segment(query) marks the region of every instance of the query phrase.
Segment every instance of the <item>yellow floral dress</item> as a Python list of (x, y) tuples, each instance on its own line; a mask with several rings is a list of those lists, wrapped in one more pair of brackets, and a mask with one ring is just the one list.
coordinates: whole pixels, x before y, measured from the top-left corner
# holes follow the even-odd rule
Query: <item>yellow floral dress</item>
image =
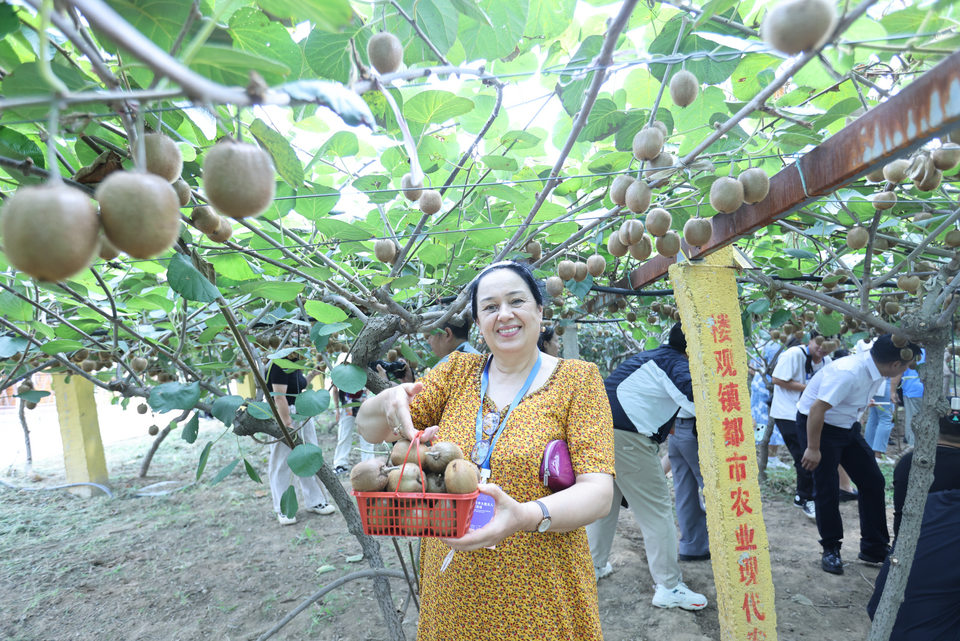
[[(421, 556), (421, 607), (418, 631), (418, 641), (489, 640), (602, 640), (595, 578), (585, 528), (569, 533), (519, 533), (502, 541), (492, 550), (457, 552), (445, 573), (439, 569), (450, 548), (435, 539), (424, 539)], [(582, 361), (561, 360), (545, 385), (527, 395), (512, 413), (491, 458), (492, 481), (518, 502), (532, 501), (552, 493), (539, 481), (538, 473), (545, 445), (551, 440), (566, 439), (575, 473), (614, 473), (613, 427), (609, 402), (597, 366)], [(424, 389), (410, 405), (414, 424), (419, 430), (439, 424), (438, 440), (455, 442), (468, 457), (475, 443), (481, 372), (487, 356), (455, 352), (423, 380)], [(484, 412), (500, 411), (502, 419), (509, 407), (497, 408), (489, 398), (484, 399)]]

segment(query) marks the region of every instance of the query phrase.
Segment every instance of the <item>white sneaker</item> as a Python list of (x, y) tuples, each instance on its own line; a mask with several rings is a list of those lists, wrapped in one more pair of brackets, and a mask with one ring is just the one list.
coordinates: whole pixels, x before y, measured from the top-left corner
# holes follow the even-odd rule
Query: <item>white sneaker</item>
[(802, 512), (808, 517), (815, 520), (816, 518), (816, 509), (814, 500), (810, 500), (805, 502), (802, 508)]
[(332, 514), (337, 510), (332, 504), (326, 503), (322, 503), (312, 507), (308, 508), (307, 507), (307, 511), (315, 514), (326, 515)]
[(599, 568), (595, 567), (595, 577), (597, 581), (612, 574), (613, 570), (612, 565), (608, 562), (603, 568)]
[(280, 525), (286, 526), (288, 525), (292, 525), (297, 523), (297, 517), (289, 518), (285, 516), (281, 513), (277, 513), (277, 519)]
[(679, 607), (686, 610), (700, 610), (706, 607), (707, 603), (706, 597), (691, 590), (681, 581), (675, 588), (669, 589), (659, 583), (656, 587), (656, 592), (652, 602), (655, 607), (664, 608), (668, 608)]

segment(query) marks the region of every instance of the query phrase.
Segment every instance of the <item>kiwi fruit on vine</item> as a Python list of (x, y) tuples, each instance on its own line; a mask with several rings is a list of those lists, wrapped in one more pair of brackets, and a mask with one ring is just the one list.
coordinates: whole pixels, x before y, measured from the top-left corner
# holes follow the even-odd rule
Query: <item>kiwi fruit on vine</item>
[(656, 128), (649, 127), (640, 130), (634, 137), (632, 147), (634, 157), (638, 160), (651, 160), (657, 157), (661, 153), (664, 141), (664, 137), (661, 131)]
[(582, 282), (587, 278), (588, 272), (586, 264), (579, 261), (575, 263), (575, 272), (573, 280), (576, 282)]
[(442, 198), (439, 192), (431, 189), (432, 190), (425, 190), (419, 199), (418, 205), (421, 212), (428, 215), (432, 215), (438, 212), (442, 206)]
[(914, 214), (913, 219), (912, 218), (914, 224), (924, 221), (928, 220), (932, 218), (932, 213), (925, 211), (921, 211)]
[(131, 360), (130, 365), (131, 369), (135, 372), (140, 373), (146, 370), (148, 363), (147, 359), (142, 357), (136, 357)]
[(121, 252), (112, 244), (106, 236), (100, 234), (99, 239), (99, 247), (98, 254), (100, 258), (106, 261), (110, 261), (113, 260), (119, 256)]
[(642, 180), (637, 180), (628, 187), (625, 196), (625, 203), (629, 210), (634, 213), (643, 213), (649, 208), (652, 197), (652, 193), (648, 185)]
[(700, 85), (699, 81), (694, 74), (686, 70), (682, 70), (675, 73), (670, 82), (670, 96), (675, 105), (682, 108), (692, 104), (698, 96)]
[(676, 160), (674, 156), (668, 152), (662, 151), (657, 156), (649, 161), (646, 172), (648, 176), (666, 168), (672, 167), (676, 164)]
[(635, 179), (630, 176), (621, 174), (614, 179), (610, 189), (610, 198), (613, 203), (620, 206), (626, 206), (626, 192), (630, 185), (634, 183)]
[(276, 349), (280, 347), (281, 342), (281, 338), (276, 335), (271, 335), (268, 340), (269, 347), (272, 349)]
[(205, 234), (215, 234), (221, 225), (221, 218), (210, 206), (199, 206), (194, 208), (191, 217), (191, 221), (196, 229)]
[(616, 257), (622, 257), (626, 255), (628, 251), (628, 246), (623, 244), (620, 239), (618, 232), (614, 232), (609, 235), (607, 243), (607, 249), (610, 254)]
[(761, 38), (775, 49), (791, 56), (816, 48), (829, 33), (835, 19), (835, 3), (829, 0), (788, 0), (779, 3), (766, 14), (761, 26)]
[(479, 483), (479, 469), (471, 462), (464, 459), (458, 459), (450, 462), (447, 466), (444, 472), (444, 480), (447, 492), (451, 494), (470, 494), (477, 490)]
[(565, 282), (573, 279), (576, 271), (575, 265), (572, 261), (564, 260), (558, 264), (557, 275)]
[(100, 205), (101, 222), (106, 235), (113, 245), (134, 258), (147, 259), (159, 255), (171, 247), (177, 239), (180, 229), (179, 200), (168, 182), (158, 176), (148, 173), (135, 173), (119, 171), (110, 174), (97, 187), (95, 195)]
[(587, 259), (586, 264), (588, 273), (595, 278), (602, 276), (606, 268), (606, 261), (600, 254), (594, 254)]
[(897, 184), (904, 182), (908, 178), (908, 174), (911, 164), (909, 160), (903, 159), (899, 159), (887, 164), (883, 169), (883, 174), (885, 179), (890, 182)]
[(450, 462), (464, 458), (463, 452), (457, 444), (450, 442), (437, 442), (430, 446), (427, 451), (423, 460), (423, 467), (426, 472), (443, 473)]
[(712, 236), (712, 225), (710, 219), (700, 218), (691, 218), (685, 224), (683, 230), (683, 236), (688, 245), (697, 247), (705, 245), (709, 241)]
[(738, 210), (744, 202), (744, 184), (737, 180), (729, 177), (720, 177), (712, 184), (710, 192), (710, 205), (718, 212), (726, 214), (732, 213)]
[(869, 240), (869, 231), (865, 228), (861, 226), (856, 226), (847, 233), (846, 242), (849, 248), (856, 250), (866, 246)]
[(895, 192), (891, 191), (882, 191), (871, 196), (870, 199), (873, 206), (876, 210), (888, 210), (895, 206), (897, 202), (897, 196)]
[(203, 187), (208, 200), (220, 214), (236, 219), (258, 216), (269, 208), (275, 195), (275, 173), (271, 156), (256, 145), (224, 140), (206, 152), (203, 162)]
[(444, 480), (444, 477), (442, 473), (424, 473), (424, 487), (426, 492), (429, 493), (442, 494), (447, 493)]
[(179, 178), (171, 184), (177, 195), (181, 208), (186, 206), (190, 203), (192, 196), (191, 186), (181, 178)]
[(398, 70), (403, 59), (403, 47), (398, 37), (390, 32), (384, 31), (373, 35), (367, 43), (367, 53), (370, 63), (380, 75), (392, 73)]
[(182, 156), (179, 148), (173, 140), (164, 134), (154, 133), (144, 135), (144, 144), (146, 159), (146, 170), (150, 173), (162, 177), (169, 183), (173, 183), (180, 178), (183, 166)]
[(620, 242), (625, 245), (634, 245), (640, 242), (644, 236), (644, 227), (642, 223), (636, 220), (626, 220), (621, 226), (618, 232), (620, 237)]
[(662, 121), (656, 120), (652, 124), (653, 127), (659, 129), (663, 135), (665, 140), (668, 135), (668, 130), (666, 125)]
[(75, 352), (71, 358), (75, 362), (80, 362), (87, 359), (90, 355), (90, 351), (86, 349), (80, 349)]
[(900, 307), (898, 303), (894, 301), (891, 301), (884, 304), (884, 310), (887, 314), (892, 315), (899, 313)]
[(935, 168), (941, 171), (948, 171), (956, 167), (960, 162), (960, 145), (950, 142), (943, 144), (940, 148), (936, 149), (932, 152), (932, 158)]
[(631, 311), (626, 314), (626, 317), (627, 321), (632, 323), (636, 322), (637, 318), (637, 314), (635, 312)]
[(657, 253), (665, 257), (672, 257), (677, 255), (680, 250), (680, 236), (676, 232), (671, 230), (657, 239), (656, 244)]
[(397, 252), (396, 244), (390, 239), (380, 239), (375, 242), (374, 247), (374, 253), (378, 261), (387, 264), (392, 264), (396, 258)]
[(402, 193), (404, 197), (411, 201), (417, 201), (423, 193), (422, 183), (418, 184), (414, 184), (410, 173), (406, 173), (401, 179), (401, 183)]
[(229, 218), (218, 216), (219, 224), (216, 232), (211, 234), (206, 234), (209, 239), (215, 242), (224, 243), (232, 237), (233, 229)]
[(88, 196), (79, 190), (61, 183), (36, 186), (22, 187), (6, 201), (2, 211), (2, 224), (5, 254), (9, 263), (18, 270), (36, 279), (46, 281), (58, 281), (66, 279), (82, 271), (93, 261), (99, 240), (99, 224), (96, 208)]
[(156, 425), (151, 425), (148, 429), (148, 434), (151, 436), (156, 436), (159, 432), (159, 427)]
[(875, 183), (883, 182), (886, 180), (883, 174), (883, 168), (881, 167), (869, 173), (865, 177), (867, 181)]
[(646, 260), (651, 255), (653, 247), (649, 237), (645, 236), (637, 244), (629, 246), (628, 250), (630, 254), (635, 260), (642, 261)]
[(738, 180), (743, 186), (743, 201), (749, 204), (754, 204), (763, 200), (769, 192), (769, 178), (764, 170), (758, 168), (752, 168), (746, 170), (738, 176)]
[(390, 492), (413, 493), (418, 493), (423, 491), (422, 478), (422, 473), (420, 468), (415, 464), (408, 464), (402, 467), (396, 467), (389, 472), (386, 488)]
[(672, 224), (672, 216), (665, 210), (661, 208), (655, 208), (646, 216), (646, 228), (649, 233), (656, 237), (660, 237), (668, 232)]
[(924, 161), (925, 169), (923, 177), (915, 183), (916, 188), (922, 192), (929, 192), (940, 186), (942, 179), (942, 171), (936, 168), (932, 159), (928, 157)]
[(908, 340), (900, 335), (895, 334), (891, 336), (893, 344), (897, 347), (902, 349), (908, 346)]
[(531, 260), (536, 261), (540, 259), (542, 254), (542, 246), (538, 241), (534, 240), (530, 240), (525, 246), (525, 252), (531, 255)]
[(138, 414), (139, 414), (143, 415), (147, 413), (149, 409), (147, 405), (143, 403), (142, 403), (138, 405), (137, 410)]
[(955, 229), (950, 231), (945, 235), (944, 242), (945, 245), (952, 248), (960, 247), (960, 230)]
[(97, 362), (90, 360), (83, 360), (80, 364), (81, 369), (85, 372), (88, 373), (92, 372), (97, 366)]
[(352, 490), (360, 492), (380, 492), (387, 486), (388, 478), (388, 472), (386, 468), (386, 461), (381, 458), (372, 458), (365, 461), (362, 461), (353, 467), (350, 474), (350, 479)]
[(564, 282), (559, 276), (551, 276), (546, 279), (545, 288), (548, 295), (552, 297), (558, 296), (563, 292)]

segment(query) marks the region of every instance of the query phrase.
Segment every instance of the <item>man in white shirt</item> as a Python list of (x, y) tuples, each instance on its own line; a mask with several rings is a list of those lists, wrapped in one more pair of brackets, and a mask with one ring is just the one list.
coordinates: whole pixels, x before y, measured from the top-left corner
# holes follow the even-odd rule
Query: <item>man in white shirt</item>
[[(835, 574), (843, 574), (843, 565), (840, 555), (843, 527), (839, 509), (839, 480), (837, 466), (841, 464), (858, 487), (858, 497), (861, 535), (859, 559), (872, 564), (882, 564), (889, 552), (889, 533), (886, 520), (884, 488), (885, 481), (871, 450), (860, 433), (859, 416), (872, 400), (884, 379), (902, 374), (919, 355), (921, 348), (910, 343), (903, 351), (893, 343), (891, 334), (879, 336), (870, 351), (834, 361), (815, 374), (806, 387), (797, 405), (796, 432), (804, 449), (801, 466), (813, 473), (816, 519), (823, 549), (822, 570)], [(903, 352), (909, 352), (912, 358), (906, 358)]]
[(805, 345), (795, 345), (785, 350), (778, 358), (772, 374), (774, 389), (770, 413), (784, 441), (794, 460), (797, 478), (794, 506), (800, 508), (809, 518), (816, 518), (816, 509), (814, 499), (813, 474), (801, 466), (803, 451), (798, 438), (796, 425), (797, 403), (814, 374), (831, 362), (831, 357), (827, 356), (821, 346), (823, 339), (818, 343), (819, 334), (811, 330), (809, 343)]

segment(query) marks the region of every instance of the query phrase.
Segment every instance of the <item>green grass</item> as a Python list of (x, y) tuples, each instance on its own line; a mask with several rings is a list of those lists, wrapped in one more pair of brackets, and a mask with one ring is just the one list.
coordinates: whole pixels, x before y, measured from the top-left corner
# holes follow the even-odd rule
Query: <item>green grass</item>
[[(768, 495), (780, 496), (791, 501), (795, 495), (796, 483), (796, 472), (791, 468), (767, 468), (767, 479), (763, 486), (764, 491)], [(885, 480), (886, 505), (893, 505), (893, 473), (894, 465), (886, 464), (878, 464)]]

